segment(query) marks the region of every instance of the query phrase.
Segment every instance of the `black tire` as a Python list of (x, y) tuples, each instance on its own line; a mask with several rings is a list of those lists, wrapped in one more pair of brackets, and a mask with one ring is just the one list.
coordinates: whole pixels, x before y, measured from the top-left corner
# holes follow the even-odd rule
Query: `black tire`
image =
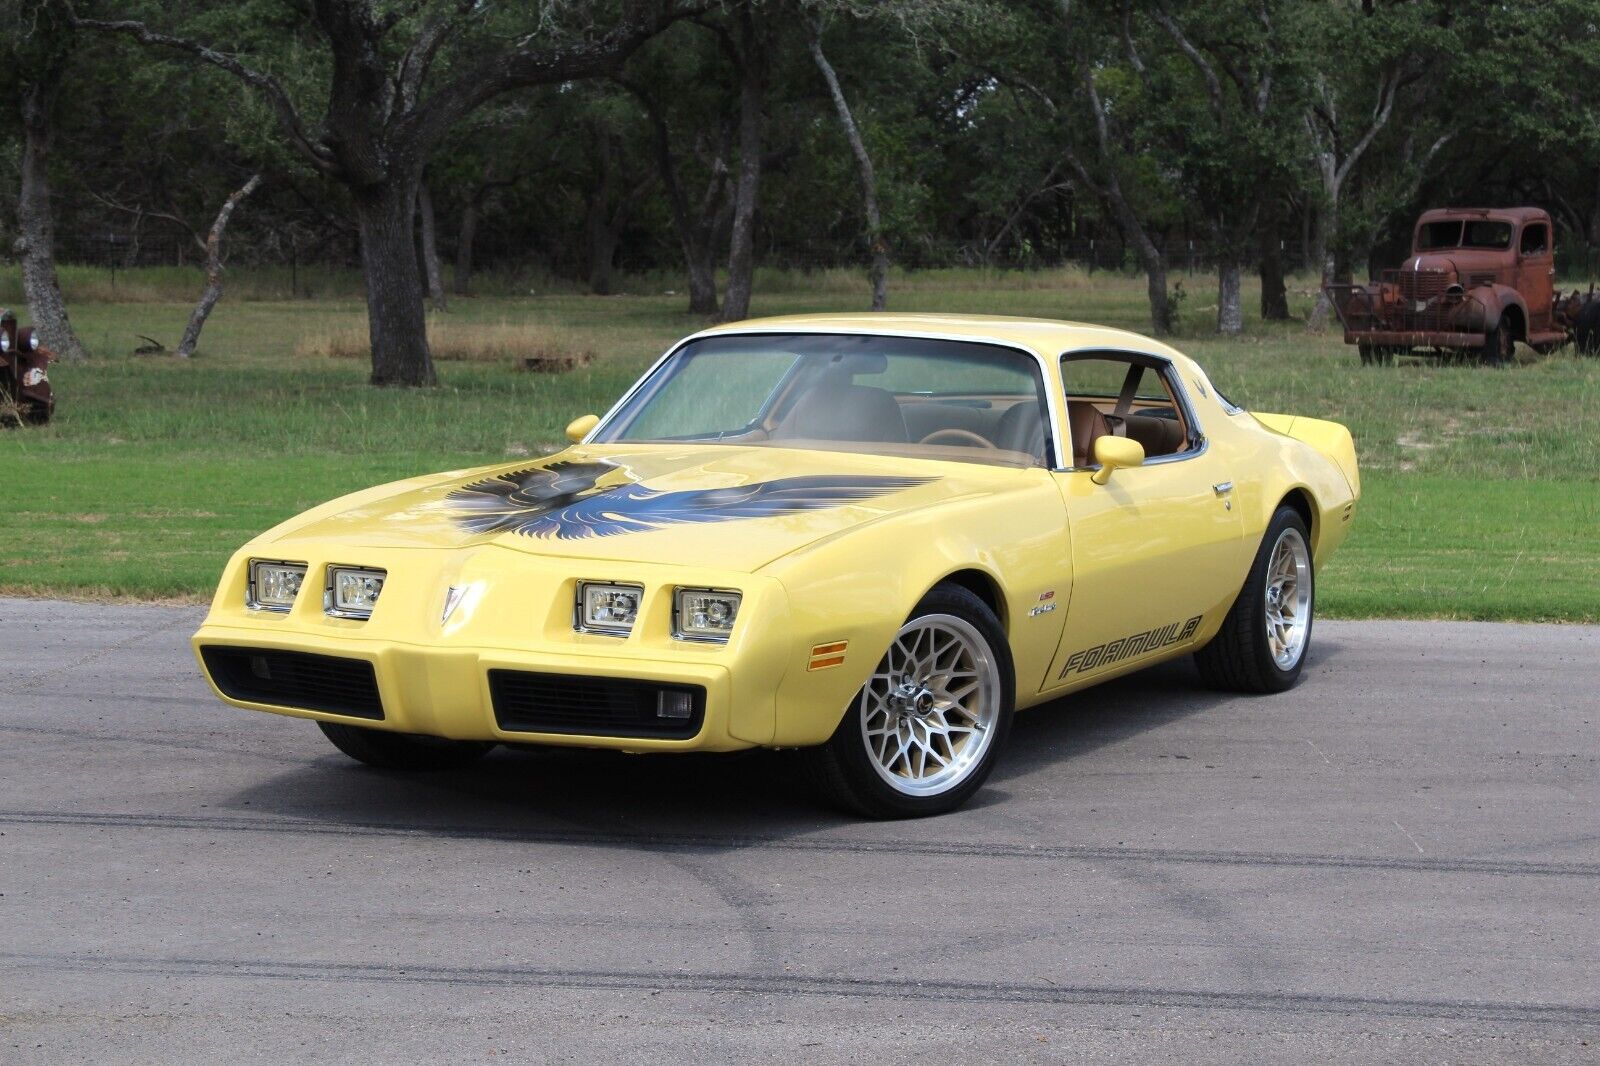
[(1397, 353), (1397, 349), (1389, 346), (1379, 346), (1374, 354), (1379, 365), (1389, 367), (1395, 365), (1395, 357)]
[[(1280, 506), (1269, 525), (1243, 587), (1215, 637), (1193, 655), (1204, 682), (1219, 690), (1260, 694), (1286, 691), (1298, 682), (1311, 642), (1315, 595), (1309, 533), (1303, 518), (1292, 507)], [(1305, 547), (1305, 580), (1308, 596), (1305, 612), (1305, 632), (1297, 655), (1291, 666), (1282, 666), (1276, 659), (1269, 642), (1267, 618), (1269, 569), (1280, 542), (1288, 535), (1297, 535)]]
[(1505, 367), (1515, 362), (1515, 336), (1510, 322), (1507, 316), (1503, 314), (1494, 329), (1487, 333), (1485, 343), (1481, 353), (1481, 361), (1483, 365), (1493, 367)]
[(385, 769), (416, 771), (456, 769), (471, 764), (484, 756), (496, 745), (492, 742), (462, 741), (318, 721), (318, 726), (335, 747), (351, 758), (368, 765)]
[[(939, 585), (927, 594), (908, 617), (904, 632), (920, 620), (936, 616), (959, 618), (980, 639), (987, 657), (986, 666), (991, 668), (998, 702), (987, 730), (987, 740), (963, 774), (941, 790), (930, 794), (912, 795), (890, 784), (869, 749), (864, 722), (870, 720), (867, 695), (873, 680), (853, 699), (829, 742), (801, 753), (816, 786), (826, 802), (855, 814), (878, 819), (914, 818), (940, 814), (959, 808), (979, 790), (993, 768), (1010, 732), (1015, 700), (1012, 656), (1004, 630), (989, 607), (968, 589), (953, 585)], [(880, 665), (890, 661), (887, 649)], [(977, 733), (965, 741), (974, 744)]]
[(1372, 344), (1358, 344), (1358, 353), (1361, 365), (1365, 366), (1372, 365), (1376, 362), (1376, 349)]
[(1577, 354), (1589, 356), (1600, 356), (1600, 299), (1592, 299), (1582, 307), (1577, 317), (1574, 329), (1574, 346)]

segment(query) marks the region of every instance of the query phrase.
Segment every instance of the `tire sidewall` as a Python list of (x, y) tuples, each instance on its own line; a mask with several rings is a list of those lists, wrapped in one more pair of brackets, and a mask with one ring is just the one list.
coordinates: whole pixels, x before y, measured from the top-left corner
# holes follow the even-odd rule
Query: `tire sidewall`
[(942, 584), (928, 593), (906, 619), (907, 623), (925, 615), (942, 614), (957, 616), (974, 627), (988, 646), (989, 654), (1000, 675), (1001, 705), (987, 750), (969, 775), (959, 783), (936, 795), (914, 796), (899, 792), (881, 778), (865, 745), (860, 722), (862, 712), (859, 692), (855, 695), (828, 745), (864, 805), (880, 817), (922, 817), (943, 813), (961, 806), (982, 787), (997, 761), (1008, 739), (1015, 707), (1014, 669), (1009, 643), (998, 620), (984, 602), (966, 588)]
[[(1282, 507), (1275, 514), (1263, 539), (1253, 566), (1246, 594), (1250, 596), (1250, 614), (1251, 636), (1249, 647), (1262, 676), (1274, 691), (1285, 691), (1297, 683), (1309, 655), (1315, 622), (1316, 596), (1315, 564), (1310, 533), (1303, 518), (1291, 507)], [(1278, 666), (1266, 637), (1266, 585), (1272, 556), (1283, 534), (1288, 529), (1295, 529), (1304, 541), (1310, 561), (1310, 604), (1305, 637), (1300, 656), (1292, 668), (1286, 670)]]

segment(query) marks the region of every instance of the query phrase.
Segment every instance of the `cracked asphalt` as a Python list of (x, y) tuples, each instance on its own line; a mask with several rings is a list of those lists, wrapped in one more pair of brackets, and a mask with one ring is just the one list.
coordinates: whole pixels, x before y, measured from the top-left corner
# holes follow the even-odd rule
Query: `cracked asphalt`
[(201, 610), (0, 600), (0, 1061), (415, 1060), (424, 1057), (550, 1061), (1078, 1061), (1083, 1060), (1596, 1062), (1600, 1051), (1600, 627), (1399, 622), (1319, 623), (1303, 685), (1286, 696), (1243, 698), (1207, 693), (1184, 661), (1022, 714), (1001, 768), (970, 808), (935, 821), (856, 823), (819, 808), (782, 755), (655, 757), (501, 749), (467, 772), (409, 775), (362, 769), (334, 751), (309, 723), (226, 708), (209, 695), (186, 646)]

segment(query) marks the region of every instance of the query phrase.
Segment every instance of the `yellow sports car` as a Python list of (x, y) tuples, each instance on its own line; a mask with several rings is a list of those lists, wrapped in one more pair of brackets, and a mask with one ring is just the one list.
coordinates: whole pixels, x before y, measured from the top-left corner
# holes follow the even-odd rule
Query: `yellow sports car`
[(582, 416), (567, 428), (574, 445), (548, 458), (424, 476), (356, 493), (313, 509), (255, 538), (230, 560), (193, 649), (218, 696), (237, 706), (316, 720), (336, 747), (366, 764), (419, 769), (463, 764), (501, 743), (615, 748), (635, 752), (729, 751), (754, 747), (800, 748), (832, 801), (875, 818), (926, 815), (954, 809), (981, 787), (1004, 745), (1014, 711), (1189, 652), (1210, 684), (1247, 692), (1281, 692), (1298, 680), (1311, 635), (1316, 572), (1348, 533), (1360, 488), (1353, 442), (1344, 426), (1311, 418), (1248, 413), (1219, 393), (1196, 363), (1164, 344), (1123, 331), (1061, 322), (990, 317), (881, 315), (780, 317), (707, 329), (674, 346), (602, 417)]

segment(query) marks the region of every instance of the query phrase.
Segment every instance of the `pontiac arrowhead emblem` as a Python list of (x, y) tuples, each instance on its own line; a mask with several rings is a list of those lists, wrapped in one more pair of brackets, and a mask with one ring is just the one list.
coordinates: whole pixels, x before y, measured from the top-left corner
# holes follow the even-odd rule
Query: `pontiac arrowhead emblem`
[(468, 586), (449, 586), (441, 618), (441, 625), (446, 624), (460, 604), (464, 597)]

